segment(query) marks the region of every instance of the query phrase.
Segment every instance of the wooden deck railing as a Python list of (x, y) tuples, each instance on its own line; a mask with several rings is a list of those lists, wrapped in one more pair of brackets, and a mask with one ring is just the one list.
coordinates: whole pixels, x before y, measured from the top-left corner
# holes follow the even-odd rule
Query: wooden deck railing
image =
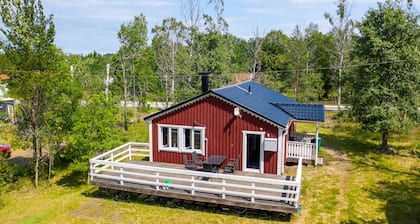
[(317, 148), (316, 143), (297, 142), (295, 141), (288, 141), (287, 144), (286, 154), (286, 158), (302, 158), (308, 160), (316, 160), (317, 156)]
[(197, 195), (211, 195), (220, 199), (227, 200), (245, 200), (252, 203), (260, 203), (263, 201), (269, 201), (270, 203), (287, 204), (297, 208), (300, 194), (302, 175), (302, 158), (300, 158), (297, 170), (297, 175), (289, 180), (278, 178), (255, 177), (238, 175), (205, 172), (163, 167), (158, 166), (152, 162), (148, 165), (124, 162), (126, 159), (130, 159), (135, 154), (132, 150), (139, 150), (135, 146), (147, 146), (143, 143), (128, 143), (94, 158), (90, 160), (90, 180), (109, 180), (120, 186), (133, 185), (141, 187), (147, 186), (156, 191), (165, 191), (169, 188), (192, 196)]
[[(128, 143), (122, 145), (109, 151), (90, 159), (96, 161), (119, 162), (123, 161), (132, 160), (134, 156), (135, 157), (139, 157), (148, 158), (150, 157), (150, 152), (149, 143), (128, 142)], [(107, 169), (110, 165), (112, 169), (112, 164), (105, 165), (107, 164), (96, 163), (94, 164), (90, 163), (91, 170), (101, 165), (103, 169)]]

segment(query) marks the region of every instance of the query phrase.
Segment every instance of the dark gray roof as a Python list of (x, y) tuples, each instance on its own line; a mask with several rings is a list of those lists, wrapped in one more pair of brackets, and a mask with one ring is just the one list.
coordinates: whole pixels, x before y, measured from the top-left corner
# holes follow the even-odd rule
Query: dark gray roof
[(296, 101), (270, 89), (253, 81), (246, 81), (236, 84), (217, 89), (214, 89), (171, 107), (148, 116), (144, 118), (146, 120), (153, 119), (158, 116), (169, 112), (179, 107), (186, 106), (190, 102), (212, 93), (225, 100), (241, 107), (261, 117), (270, 121), (279, 126), (286, 127), (289, 121), (293, 119), (296, 120), (305, 121), (324, 122), (324, 105), (305, 104), (301, 104)]
[(277, 103), (273, 103), (273, 105), (287, 113), (291, 115), (294, 119), (299, 120), (311, 121), (320, 122), (324, 122), (324, 106), (319, 104), (291, 104)]
[(318, 121), (323, 122), (324, 118), (324, 110), (323, 105), (300, 104), (296, 101), (285, 96), (268, 88), (253, 81), (248, 81), (213, 90), (211, 91), (223, 98), (232, 102), (264, 118), (269, 120), (278, 125), (286, 127), (288, 122), (292, 119), (306, 121)]

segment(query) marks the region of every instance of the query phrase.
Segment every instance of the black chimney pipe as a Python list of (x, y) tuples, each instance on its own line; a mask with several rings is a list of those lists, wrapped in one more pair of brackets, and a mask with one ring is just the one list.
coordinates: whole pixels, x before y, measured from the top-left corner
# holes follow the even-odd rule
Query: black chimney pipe
[(207, 92), (209, 88), (208, 83), (208, 76), (212, 73), (208, 71), (202, 71), (198, 73), (201, 75), (202, 85), (202, 93), (203, 93)]

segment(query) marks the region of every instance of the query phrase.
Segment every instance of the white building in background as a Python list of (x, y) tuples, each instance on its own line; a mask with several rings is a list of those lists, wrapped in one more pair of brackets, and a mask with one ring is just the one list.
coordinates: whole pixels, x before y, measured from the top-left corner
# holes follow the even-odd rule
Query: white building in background
[(3, 82), (9, 78), (6, 74), (0, 74), (0, 119), (10, 122), (14, 123), (14, 100), (15, 99), (6, 97), (8, 90), (7, 86), (8, 85)]

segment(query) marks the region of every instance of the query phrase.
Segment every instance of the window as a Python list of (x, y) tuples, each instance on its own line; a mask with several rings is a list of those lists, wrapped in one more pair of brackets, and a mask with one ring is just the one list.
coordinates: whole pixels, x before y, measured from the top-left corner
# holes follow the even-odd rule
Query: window
[(201, 149), (202, 147), (201, 142), (201, 138), (202, 134), (201, 131), (197, 130), (194, 130), (194, 149)]
[(167, 151), (182, 152), (191, 152), (196, 151), (197, 153), (204, 154), (204, 150), (205, 128), (203, 127), (180, 126), (174, 125), (158, 125), (159, 131), (159, 150)]
[(178, 130), (174, 128), (171, 128), (171, 147), (175, 148), (178, 147)]
[(191, 149), (191, 129), (184, 129), (184, 147), (187, 149)]
[(163, 143), (162, 141), (162, 146), (169, 147), (169, 131), (167, 130), (170, 130), (166, 127), (163, 127), (161, 130), (163, 138), (162, 136)]

